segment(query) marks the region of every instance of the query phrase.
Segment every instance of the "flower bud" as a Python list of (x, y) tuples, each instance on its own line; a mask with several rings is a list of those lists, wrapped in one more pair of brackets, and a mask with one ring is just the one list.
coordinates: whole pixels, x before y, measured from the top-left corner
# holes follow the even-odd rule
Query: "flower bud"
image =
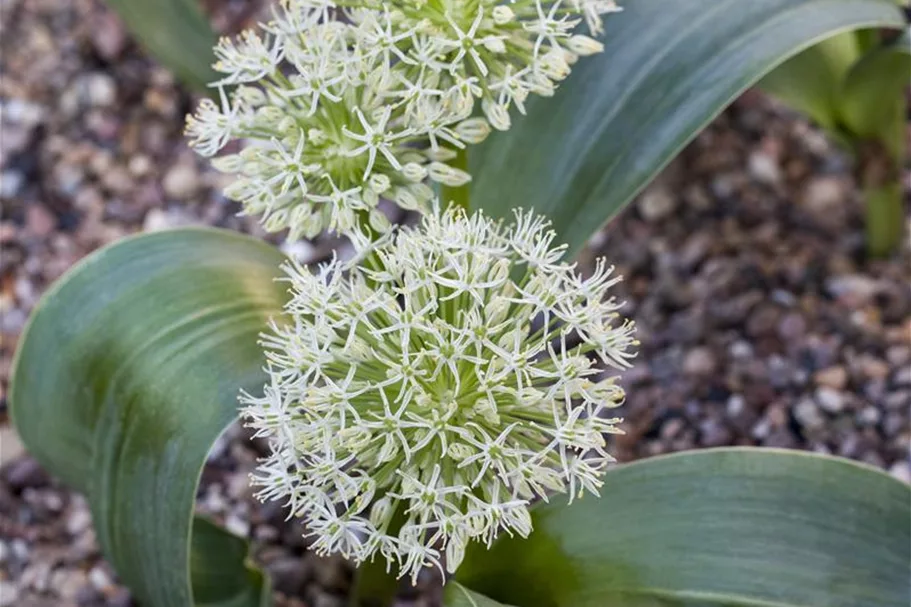
[(364, 448), (371, 442), (372, 436), (369, 432), (362, 428), (351, 427), (343, 429), (336, 435), (340, 446), (345, 449), (352, 451), (358, 451)]
[(464, 171), (439, 162), (432, 162), (429, 167), (429, 176), (431, 180), (438, 182), (451, 187), (459, 187), (471, 181), (471, 175)]
[(484, 42), (484, 47), (491, 52), (497, 54), (501, 54), (506, 52), (506, 48), (505, 44), (501, 38), (497, 37), (498, 38), (490, 38)]
[(496, 406), (493, 401), (487, 398), (480, 398), (475, 404), (473, 408), (474, 413), (481, 416), (486, 422), (493, 424), (500, 424), (500, 419)]
[(378, 209), (371, 209), (369, 216), (369, 225), (376, 231), (380, 233), (386, 233), (391, 227), (391, 223), (384, 213)]
[(490, 324), (495, 325), (505, 320), (509, 312), (512, 303), (507, 299), (503, 297), (496, 297), (485, 306), (485, 314)]
[(270, 125), (277, 125), (287, 116), (279, 107), (269, 105), (260, 108), (255, 112), (256, 119)]
[(281, 133), (297, 133), (297, 122), (292, 116), (286, 116), (280, 120), (275, 129)]
[(336, 224), (334, 227), (334, 231), (339, 232), (346, 232), (352, 230), (357, 224), (357, 217), (354, 210), (349, 207), (344, 207), (335, 210), (336, 218)]
[(456, 462), (460, 462), (473, 454), (474, 450), (470, 447), (462, 443), (451, 442), (447, 451), (447, 455)]
[(387, 191), (391, 185), (389, 177), (384, 174), (373, 172), (368, 179), (368, 187), (378, 194), (381, 194)]
[(213, 158), (211, 162), (214, 167), (217, 170), (224, 173), (240, 173), (245, 162), (239, 154), (230, 154), (221, 157)]
[(557, 81), (565, 79), (570, 74), (570, 68), (561, 49), (553, 49), (542, 57), (540, 61), (539, 66), (543, 73), (550, 78)]
[(429, 186), (423, 183), (417, 183), (406, 186), (414, 196), (419, 204), (423, 204), (433, 199), (435, 195), (433, 189)]
[(290, 227), (288, 237), (288, 241), (296, 241), (306, 236), (306, 228), (308, 224), (308, 219), (311, 213), (310, 205), (302, 204), (293, 208), (289, 214), (289, 221)]
[(478, 117), (465, 120), (459, 123), (455, 128), (456, 133), (459, 135), (460, 139), (470, 144), (478, 144), (484, 141), (490, 133), (490, 126), (486, 120)]
[(399, 449), (395, 439), (392, 435), (386, 435), (384, 442), (377, 456), (378, 461), (381, 463), (391, 461), (399, 454)]
[(588, 36), (576, 34), (570, 37), (566, 44), (567, 48), (572, 52), (580, 56), (587, 56), (603, 52), (604, 46), (602, 43)]
[(515, 17), (514, 13), (507, 5), (497, 5), (492, 12), (494, 23), (498, 25), (504, 25), (512, 21)]
[(227, 185), (224, 190), (224, 196), (230, 200), (241, 200), (247, 198), (249, 192), (252, 188), (252, 183), (250, 179), (239, 178)]
[(243, 102), (251, 106), (259, 106), (265, 104), (267, 100), (266, 94), (261, 89), (249, 86), (239, 86), (235, 91), (236, 97)]
[(528, 82), (529, 90), (534, 93), (545, 97), (550, 97), (554, 95), (555, 91), (554, 83), (542, 72), (535, 71), (530, 74)]
[(413, 182), (422, 182), (427, 176), (427, 169), (415, 162), (410, 162), (404, 165), (401, 172), (406, 179)]
[(451, 573), (455, 572), (465, 557), (467, 543), (463, 538), (454, 536), (449, 538), (449, 540), (445, 550), (447, 570)]
[(307, 136), (310, 141), (313, 145), (321, 145), (326, 142), (327, 138), (325, 132), (320, 129), (316, 128), (310, 128), (307, 132)]
[(323, 231), (323, 220), (319, 212), (311, 211), (304, 221), (302, 227), (304, 237), (311, 240), (317, 237)]
[(427, 158), (433, 161), (443, 162), (447, 162), (456, 158), (458, 154), (453, 150), (446, 147), (439, 147), (436, 149), (429, 149), (424, 152)]
[(420, 203), (412, 193), (407, 189), (403, 187), (399, 187), (394, 189), (392, 193), (392, 200), (400, 207), (405, 210), (415, 211), (419, 209)]
[(379, 202), (379, 195), (376, 191), (371, 188), (366, 188), (361, 193), (361, 198), (365, 205), (369, 208), (373, 208), (377, 206)]
[(277, 231), (282, 229), (287, 223), (288, 209), (280, 209), (273, 212), (267, 217), (265, 219), (263, 223), (266, 230), (271, 231)]
[(482, 109), (491, 125), (494, 128), (501, 131), (505, 131), (510, 128), (511, 122), (508, 110), (504, 106), (486, 98), (482, 102)]
[(383, 527), (389, 523), (394, 515), (393, 502), (387, 497), (383, 497), (373, 503), (370, 511), (369, 522), (377, 528)]

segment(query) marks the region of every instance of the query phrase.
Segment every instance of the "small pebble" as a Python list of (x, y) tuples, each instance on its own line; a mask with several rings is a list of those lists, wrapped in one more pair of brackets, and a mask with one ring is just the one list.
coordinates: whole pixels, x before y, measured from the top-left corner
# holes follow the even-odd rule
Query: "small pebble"
[(911, 387), (911, 365), (903, 367), (897, 368), (893, 375), (892, 381), (895, 386), (904, 386)]
[(0, 198), (9, 199), (18, 195), (25, 182), (25, 177), (20, 171), (9, 169), (0, 172)]
[(834, 210), (845, 204), (845, 197), (847, 193), (847, 189), (843, 181), (837, 177), (824, 176), (813, 178), (805, 187), (801, 202), (812, 212), (819, 217)]
[(655, 186), (646, 189), (641, 196), (638, 203), (638, 208), (644, 219), (651, 222), (658, 221), (667, 217), (673, 213), (677, 205), (677, 199), (670, 191), (663, 187), (659, 186)]
[(857, 415), (857, 420), (860, 426), (874, 426), (878, 424), (882, 417), (881, 411), (875, 406), (869, 406), (862, 409)]
[(833, 414), (841, 412), (845, 406), (845, 398), (843, 394), (837, 390), (826, 386), (820, 386), (815, 392), (815, 400), (822, 409)]
[(113, 78), (107, 74), (99, 72), (88, 76), (86, 84), (89, 103), (94, 106), (109, 106), (115, 103), (117, 96), (117, 89), (116, 84)]
[(836, 276), (828, 279), (825, 286), (828, 293), (834, 297), (844, 299), (855, 306), (864, 304), (871, 300), (880, 290), (878, 282), (874, 279), (867, 276), (857, 274), (853, 275)]
[(19, 603), (19, 590), (15, 584), (7, 582), (2, 582), (0, 585), (0, 607), (16, 607)]
[(225, 528), (230, 532), (238, 536), (246, 538), (248, 535), (250, 530), (250, 526), (249, 522), (238, 515), (232, 512), (225, 518)]
[(109, 592), (114, 582), (102, 566), (96, 565), (89, 573), (88, 578), (94, 588), (104, 593)]
[(704, 347), (697, 347), (687, 353), (683, 363), (683, 371), (689, 375), (698, 376), (707, 376), (712, 374), (716, 369), (717, 362), (710, 348)]
[(9, 487), (15, 491), (21, 491), (27, 488), (39, 488), (47, 486), (50, 481), (50, 477), (37, 461), (28, 455), (17, 459), (4, 466), (3, 475)]
[(757, 151), (750, 155), (748, 162), (748, 169), (751, 175), (759, 181), (765, 183), (774, 185), (780, 183), (782, 179), (781, 171), (777, 159), (768, 154), (761, 151)]
[(66, 518), (66, 531), (72, 536), (77, 536), (87, 529), (91, 526), (91, 514), (87, 507), (74, 505)]
[(911, 464), (907, 461), (898, 461), (889, 468), (889, 473), (896, 478), (906, 483), (911, 483)]
[(794, 416), (801, 425), (810, 430), (817, 430), (825, 426), (826, 422), (820, 411), (820, 407), (811, 399), (805, 398), (800, 400), (794, 408)]
[(820, 370), (813, 375), (814, 382), (818, 385), (838, 391), (844, 389), (847, 383), (848, 377), (847, 371), (843, 366), (839, 365)]
[(68, 569), (59, 569), (51, 574), (50, 584), (51, 588), (60, 596), (65, 597), (73, 597), (83, 587), (87, 584), (86, 574), (80, 570)]
[(200, 186), (198, 173), (196, 169), (193, 165), (185, 163), (179, 163), (171, 168), (164, 177), (163, 186), (166, 194), (170, 197), (180, 201), (189, 201), (197, 192)]

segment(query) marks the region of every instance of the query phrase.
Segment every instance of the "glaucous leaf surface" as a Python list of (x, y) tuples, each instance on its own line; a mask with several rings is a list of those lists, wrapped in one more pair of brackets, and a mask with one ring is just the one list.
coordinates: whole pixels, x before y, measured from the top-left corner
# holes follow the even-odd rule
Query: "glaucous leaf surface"
[(39, 303), (23, 335), (14, 362), (10, 397), (13, 420), (27, 448), (48, 470), (87, 495), (101, 549), (144, 607), (182, 607), (194, 604), (233, 607), (263, 605), (268, 593), (261, 575), (245, 568), (245, 543), (202, 519), (191, 526), (196, 487), (202, 466), (213, 441), (236, 418), (238, 389), (259, 390), (264, 380), (263, 356), (256, 339), (269, 317), (280, 313), (285, 298), (283, 285), (274, 281), (284, 257), (273, 247), (248, 237), (220, 230), (183, 229), (128, 238), (92, 254), (58, 281)]
[(883, 472), (851, 461), (801, 452), (767, 449), (730, 448), (685, 452), (620, 466), (607, 474), (600, 499), (585, 498), (567, 507), (564, 498), (535, 508), (534, 531), (528, 539), (502, 539), (489, 551), (480, 546), (470, 551), (456, 577), (471, 590), (520, 607), (620, 607), (718, 605), (769, 607), (906, 607), (911, 599), (908, 578), (911, 567), (911, 488)]
[(515, 116), (510, 131), (492, 134), (485, 143), (471, 150), (472, 205), (496, 216), (508, 215), (515, 206), (532, 207), (552, 217), (560, 238), (576, 250), (606, 221), (622, 209), (690, 140), (736, 96), (784, 60), (827, 37), (852, 29), (878, 27), (903, 28), (902, 10), (891, 0), (631, 0), (622, 3), (624, 11), (605, 19), (604, 53), (580, 59), (553, 98), (530, 98), (527, 116)]

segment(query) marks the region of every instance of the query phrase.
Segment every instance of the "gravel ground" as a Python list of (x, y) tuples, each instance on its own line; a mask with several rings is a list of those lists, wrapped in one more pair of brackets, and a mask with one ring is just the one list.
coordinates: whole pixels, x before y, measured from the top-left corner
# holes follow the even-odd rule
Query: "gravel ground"
[[(861, 207), (847, 158), (804, 121), (758, 95), (748, 93), (703, 133), (623, 215), (595, 237), (582, 260), (605, 254), (626, 278), (620, 288), (638, 325), (642, 348), (636, 366), (622, 377), (628, 392), (626, 433), (613, 447), (622, 461), (683, 449), (724, 445), (760, 445), (809, 449), (867, 461), (908, 482), (911, 392), (911, 251), (908, 246), (888, 261), (864, 259)], [(191, 224), (217, 225), (263, 236), (254, 222), (236, 217), (237, 207), (220, 196), (221, 180), (187, 149), (181, 135), (182, 119), (194, 100), (136, 48), (116, 18), (96, 0), (3, 1), (2, 109), (0, 258), (0, 390), (5, 394), (11, 356), (26, 317), (46, 287), (89, 251), (129, 234)], [(0, 409), (0, 606), (130, 606), (133, 601), (99, 553), (85, 501), (48, 476), (24, 451), (7, 419), (5, 396)], [(235, 428), (214, 448), (200, 488), (199, 508), (253, 541), (256, 558), (269, 569), (284, 605), (341, 606), (352, 572), (343, 562), (309, 555), (298, 522), (286, 522), (278, 506), (253, 501), (246, 479), (258, 456), (257, 447)], [(246, 2), (221, 2), (215, 16), (218, 29), (231, 32), (251, 17)], [(430, 578), (401, 598), (402, 607), (435, 604)], [(331, 241), (294, 245), (292, 253), (313, 260), (327, 254)], [(906, 172), (906, 190), (911, 191), (911, 172)]]

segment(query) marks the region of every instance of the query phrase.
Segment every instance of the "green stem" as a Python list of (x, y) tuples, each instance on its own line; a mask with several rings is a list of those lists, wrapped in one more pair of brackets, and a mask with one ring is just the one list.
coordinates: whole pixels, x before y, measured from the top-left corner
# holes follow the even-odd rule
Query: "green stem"
[[(470, 182), (462, 186), (455, 187), (443, 185), (441, 189), (441, 198), (442, 208), (446, 208), (451, 203), (470, 211)], [(455, 168), (468, 172), (468, 159), (467, 148), (457, 150), (457, 156), (449, 164)]]
[(868, 253), (873, 257), (885, 257), (889, 255), (899, 247), (903, 232), (904, 217), (902, 195), (902, 190), (899, 183), (895, 182), (876, 188), (864, 188), (863, 192), (866, 206), (866, 232)]
[(900, 245), (905, 222), (901, 187), (899, 181), (900, 163), (881, 141), (866, 141), (860, 147), (859, 160), (857, 169), (866, 207), (866, 232), (868, 253), (872, 257), (885, 257), (894, 252)]

